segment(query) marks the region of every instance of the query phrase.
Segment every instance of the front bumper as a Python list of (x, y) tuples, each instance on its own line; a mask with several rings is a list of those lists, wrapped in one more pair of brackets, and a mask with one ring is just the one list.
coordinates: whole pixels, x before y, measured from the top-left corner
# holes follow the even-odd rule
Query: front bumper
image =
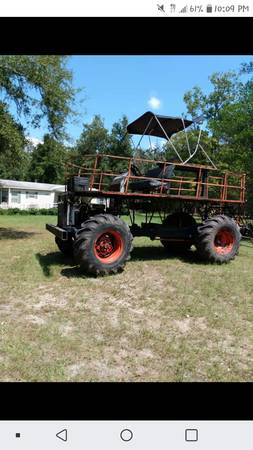
[(46, 224), (46, 229), (57, 237), (64, 241), (67, 241), (69, 237), (69, 235), (68, 231), (64, 229), (54, 225), (50, 224)]

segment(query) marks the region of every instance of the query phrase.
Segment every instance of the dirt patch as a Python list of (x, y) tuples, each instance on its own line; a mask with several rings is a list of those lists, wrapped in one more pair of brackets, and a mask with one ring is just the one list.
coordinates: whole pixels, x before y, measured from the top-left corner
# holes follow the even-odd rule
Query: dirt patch
[(102, 360), (97, 360), (85, 362), (74, 364), (68, 367), (67, 370), (68, 377), (71, 379), (78, 377), (79, 379), (83, 379), (87, 380), (87, 376), (91, 379), (98, 379), (102, 381), (110, 381), (122, 379), (126, 376), (127, 368), (121, 367), (114, 365), (110, 365), (106, 362)]
[(43, 318), (35, 315), (31, 315), (31, 314), (25, 317), (26, 320), (31, 323), (34, 324), (41, 326), (46, 324), (46, 320)]
[(180, 333), (184, 334), (189, 333), (195, 330), (198, 330), (203, 331), (207, 329), (206, 319), (202, 317), (198, 318), (193, 318), (187, 317), (187, 318), (180, 320), (174, 320), (173, 323), (177, 328)]
[(72, 333), (74, 332), (75, 328), (71, 323), (67, 323), (67, 324), (60, 325), (59, 328), (59, 332), (61, 335), (66, 337), (71, 336)]
[(154, 354), (152, 350), (150, 349), (144, 349), (138, 352), (138, 357), (142, 359), (151, 359), (149, 358), (153, 359), (154, 358)]
[(62, 296), (60, 298), (57, 296), (56, 296), (49, 293), (41, 295), (40, 294), (39, 300), (37, 303), (33, 304), (33, 308), (36, 310), (39, 310), (49, 306), (52, 307), (52, 306), (55, 308), (63, 308), (67, 305), (68, 301)]

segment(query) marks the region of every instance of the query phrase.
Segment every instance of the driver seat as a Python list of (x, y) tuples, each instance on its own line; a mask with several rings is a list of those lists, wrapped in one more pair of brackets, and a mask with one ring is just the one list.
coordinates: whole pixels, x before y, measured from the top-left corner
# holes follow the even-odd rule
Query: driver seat
[(140, 191), (148, 193), (162, 187), (163, 185), (163, 189), (167, 194), (170, 187), (170, 182), (164, 183), (158, 179), (166, 178), (164, 179), (169, 179), (173, 177), (175, 168), (174, 164), (170, 164), (165, 167), (159, 164), (158, 167), (150, 169), (145, 173), (145, 177), (150, 177), (154, 179), (140, 180), (134, 180), (130, 186), (132, 191)]
[[(143, 192), (148, 193), (154, 190), (160, 188), (162, 184), (167, 193), (170, 187), (170, 181), (165, 184), (159, 180), (154, 178), (171, 178), (174, 176), (174, 171), (175, 167), (173, 164), (169, 164), (164, 171), (164, 167), (160, 167), (149, 169), (144, 176), (153, 178), (148, 180), (130, 180), (129, 185), (129, 189), (133, 192)], [(113, 178), (110, 188), (112, 191), (125, 192), (125, 183), (128, 175), (128, 171)], [(141, 173), (137, 173), (134, 166), (131, 169), (131, 175), (136, 176), (143, 176)]]
[[(125, 172), (113, 178), (112, 182), (111, 183), (110, 188), (112, 191), (125, 192), (125, 183), (128, 175), (128, 171)], [(135, 172), (134, 174), (131, 168), (131, 175), (135, 175)]]

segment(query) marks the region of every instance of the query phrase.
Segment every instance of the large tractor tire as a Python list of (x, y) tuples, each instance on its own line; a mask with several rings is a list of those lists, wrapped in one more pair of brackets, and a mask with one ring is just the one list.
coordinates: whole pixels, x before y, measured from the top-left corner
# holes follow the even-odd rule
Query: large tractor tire
[(110, 214), (99, 214), (82, 223), (82, 230), (78, 233), (78, 237), (74, 242), (74, 259), (84, 272), (98, 276), (102, 276), (123, 271), (126, 261), (130, 259), (130, 253), (132, 249), (132, 243), (133, 237), (127, 224), (119, 218)]
[(233, 259), (238, 253), (241, 236), (239, 228), (234, 220), (224, 215), (218, 215), (204, 221), (206, 222), (198, 228), (198, 233), (195, 244), (200, 257), (204, 260), (215, 263), (226, 263)]
[[(177, 228), (193, 227), (196, 226), (196, 222), (194, 218), (189, 214), (182, 212), (177, 212), (167, 216), (163, 223), (166, 227)], [(172, 241), (165, 240), (161, 238), (160, 240), (165, 249), (172, 253), (182, 253), (187, 251), (191, 248), (192, 244), (191, 242), (185, 241), (172, 242)]]
[(73, 254), (73, 240), (70, 239), (66, 241), (64, 241), (57, 237), (55, 237), (55, 242), (57, 245), (59, 249), (64, 255), (68, 256), (72, 256)]

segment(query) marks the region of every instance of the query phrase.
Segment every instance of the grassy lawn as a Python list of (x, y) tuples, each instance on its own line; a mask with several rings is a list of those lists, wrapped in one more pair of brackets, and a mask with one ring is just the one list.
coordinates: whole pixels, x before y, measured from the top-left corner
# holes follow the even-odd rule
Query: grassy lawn
[(0, 286), (0, 381), (7, 381), (253, 381), (253, 245), (249, 242), (242, 242), (240, 254), (231, 264), (220, 266), (198, 263), (193, 250), (186, 258), (168, 257), (159, 242), (152, 242), (145, 238), (136, 239), (132, 258), (123, 273), (115, 276), (96, 279), (82, 275), (72, 261), (61, 254), (55, 245), (53, 236), (45, 230), (45, 222), (56, 223), (55, 216), (0, 216), (0, 265), (1, 269)]

